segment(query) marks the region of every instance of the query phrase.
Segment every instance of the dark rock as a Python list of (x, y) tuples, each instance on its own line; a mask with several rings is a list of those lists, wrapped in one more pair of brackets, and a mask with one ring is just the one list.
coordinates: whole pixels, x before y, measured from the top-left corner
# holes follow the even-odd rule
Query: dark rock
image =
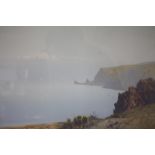
[(137, 85), (137, 90), (139, 93), (139, 95), (140, 93), (143, 100), (144, 100), (145, 104), (149, 104), (155, 102), (155, 80), (154, 80), (151, 78), (150, 78), (146, 80), (140, 80)]
[(150, 78), (149, 79), (141, 80), (138, 83), (136, 88), (134, 87), (129, 87), (128, 91), (125, 92), (121, 94), (119, 94), (118, 99), (118, 101), (114, 104), (115, 106), (114, 113), (119, 113), (133, 109), (133, 108), (147, 104), (150, 104), (155, 102), (155, 80), (154, 80)]

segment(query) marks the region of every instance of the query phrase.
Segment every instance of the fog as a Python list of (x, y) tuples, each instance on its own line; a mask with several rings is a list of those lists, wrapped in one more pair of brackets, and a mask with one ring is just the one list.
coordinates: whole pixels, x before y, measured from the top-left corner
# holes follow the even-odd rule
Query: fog
[[(63, 68), (60, 67), (63, 76), (66, 71), (68, 77), (73, 75), (68, 76), (68, 69), (70, 73), (76, 71), (77, 75), (82, 74), (79, 76), (87, 76), (87, 74), (93, 74), (100, 67), (121, 65), (122, 64), (130, 64), (150, 61), (154, 61), (155, 53), (154, 51), (155, 47), (155, 27), (0, 27), (0, 65), (7, 67), (7, 66), (11, 67), (16, 66), (22, 62), (24, 64), (31, 62), (32, 66), (34, 65), (33, 62), (43, 67), (46, 65), (45, 69), (52, 73), (53, 71), (51, 66), (58, 66), (58, 69), (61, 64)], [(57, 67), (54, 67), (54, 70), (57, 70)], [(8, 76), (7, 72), (5, 76)]]
[[(115, 66), (125, 64), (135, 64), (137, 63), (154, 61), (155, 55), (155, 27), (0, 27), (0, 104), (0, 120), (5, 123), (2, 118), (7, 118), (10, 122), (15, 122), (9, 119), (15, 115), (14, 121), (19, 115), (21, 117), (23, 110), (15, 110), (11, 107), (20, 108), (19, 104), (35, 103), (34, 98), (38, 98), (38, 105), (47, 102), (53, 105), (60, 103), (59, 107), (62, 107), (63, 101), (66, 103), (65, 99), (60, 102), (55, 98), (64, 97), (65, 91), (72, 93), (71, 89), (75, 89), (71, 86), (74, 80), (83, 81), (88, 77), (91, 81), (100, 67)], [(73, 111), (72, 114), (66, 115), (66, 111), (56, 108), (58, 112), (48, 117), (56, 117), (56, 119), (50, 119), (56, 121), (64, 119), (69, 116), (73, 116), (77, 113), (71, 107), (69, 111)], [(92, 98), (92, 92), (88, 92), (84, 87), (79, 88), (84, 91), (85, 97), (84, 101), (81, 100), (81, 105), (86, 99), (90, 98), (89, 103)], [(108, 109), (104, 112), (108, 114), (113, 110), (112, 106), (117, 94), (112, 97), (111, 109)], [(41, 118), (41, 109), (37, 115), (34, 110), (31, 112), (36, 119)], [(82, 96), (76, 97), (78, 96), (73, 95), (71, 103), (75, 98), (77, 103)], [(90, 111), (83, 111), (83, 113), (91, 113), (95, 109), (93, 105)], [(28, 117), (30, 109), (27, 109), (23, 118)], [(34, 99), (27, 101), (30, 95)], [(45, 111), (48, 111), (49, 106), (45, 106)], [(83, 107), (80, 108), (78, 112), (82, 111)], [(97, 104), (101, 104), (101, 97), (100, 100)], [(18, 104), (13, 106), (9, 104)], [(100, 110), (98, 114), (102, 114)], [(52, 96), (53, 93), (57, 95)], [(80, 92), (80, 90), (75, 92)], [(95, 102), (99, 99), (93, 101)]]

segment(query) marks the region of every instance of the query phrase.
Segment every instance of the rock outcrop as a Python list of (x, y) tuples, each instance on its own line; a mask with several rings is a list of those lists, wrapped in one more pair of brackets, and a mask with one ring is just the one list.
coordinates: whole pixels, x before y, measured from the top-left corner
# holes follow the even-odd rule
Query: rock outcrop
[(115, 106), (114, 113), (119, 113), (130, 110), (136, 107), (148, 104), (155, 103), (155, 80), (151, 79), (153, 78), (147, 78), (149, 79), (141, 80), (139, 81), (136, 87), (129, 87), (128, 91), (127, 91), (123, 93), (119, 94), (118, 99), (118, 101), (114, 104)]
[(147, 62), (149, 63), (144, 63), (133, 65), (125, 65), (113, 67), (104, 68), (100, 68), (95, 77), (93, 81), (91, 82), (95, 85), (101, 86), (105, 88), (107, 88), (119, 90), (124, 90), (128, 89), (129, 86), (133, 86), (135, 87), (137, 83), (140, 79), (145, 79), (150, 77), (155, 78), (155, 62)]
[(145, 103), (146, 104), (154, 103), (155, 101), (155, 80), (154, 80), (151, 78), (150, 78), (146, 80), (140, 80), (137, 85), (137, 89), (138, 93), (142, 96), (141, 97)]

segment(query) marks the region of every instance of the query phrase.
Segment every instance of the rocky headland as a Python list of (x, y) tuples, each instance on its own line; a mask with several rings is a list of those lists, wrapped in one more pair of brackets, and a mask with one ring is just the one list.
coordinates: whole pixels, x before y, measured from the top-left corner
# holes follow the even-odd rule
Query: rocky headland
[(135, 87), (129, 87), (128, 90), (123, 93), (120, 93), (118, 96), (118, 101), (114, 104), (115, 106), (114, 113), (118, 113), (130, 110), (136, 107), (145, 105), (153, 103), (155, 103), (155, 80), (154, 80), (151, 78), (147, 79), (141, 80), (137, 83), (137, 86)]
[(114, 67), (100, 68), (96, 75), (95, 74), (94, 80), (91, 81), (87, 79), (86, 81), (82, 83), (78, 82), (75, 82), (75, 84), (79, 84), (95, 86), (100, 86), (104, 88), (119, 90), (127, 90), (129, 86), (130, 87), (133, 86), (135, 87), (138, 81), (142, 79), (146, 79), (151, 77), (155, 79), (155, 62), (147, 62), (149, 63), (144, 63), (132, 65), (126, 65), (118, 66)]
[(90, 128), (97, 128), (124, 129), (155, 129), (155, 80), (151, 78), (141, 80), (137, 83), (136, 87), (129, 87), (128, 90), (123, 93), (118, 94), (118, 98), (117, 102), (113, 105), (115, 106), (114, 112), (111, 116), (104, 119), (97, 123), (93, 126)]

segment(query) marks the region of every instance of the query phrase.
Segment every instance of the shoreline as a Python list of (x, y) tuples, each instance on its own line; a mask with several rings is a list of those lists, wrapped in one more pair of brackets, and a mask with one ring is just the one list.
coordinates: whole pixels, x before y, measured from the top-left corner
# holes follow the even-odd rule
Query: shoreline
[(64, 123), (65, 122), (50, 122), (48, 123), (44, 123), (34, 124), (30, 124), (16, 125), (8, 126), (0, 127), (0, 129), (60, 129)]

